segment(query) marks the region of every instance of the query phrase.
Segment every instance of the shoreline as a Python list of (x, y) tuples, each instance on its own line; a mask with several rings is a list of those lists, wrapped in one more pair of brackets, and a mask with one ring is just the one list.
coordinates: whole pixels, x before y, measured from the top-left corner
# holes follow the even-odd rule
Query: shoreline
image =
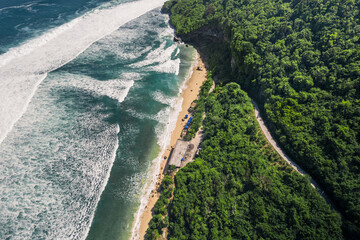
[[(156, 175), (157, 180), (154, 188), (149, 195), (145, 208), (140, 217), (140, 225), (131, 239), (144, 239), (148, 225), (152, 217), (152, 210), (154, 206), (160, 195), (158, 189), (161, 184), (162, 180), (164, 176), (163, 172), (166, 166), (172, 147), (174, 147), (177, 141), (180, 137), (182, 131), (186, 123), (183, 119), (186, 114), (188, 114), (188, 110), (192, 102), (198, 97), (201, 87), (203, 83), (207, 78), (207, 72), (204, 63), (201, 58), (198, 52), (196, 50), (196, 58), (193, 65), (192, 65), (188, 79), (185, 81), (183, 89), (180, 96), (179, 101), (183, 100), (182, 101), (181, 109), (178, 115), (175, 127), (171, 134), (170, 144), (162, 151), (164, 152), (161, 156), (161, 160), (160, 167)], [(202, 70), (197, 70), (199, 68)]]

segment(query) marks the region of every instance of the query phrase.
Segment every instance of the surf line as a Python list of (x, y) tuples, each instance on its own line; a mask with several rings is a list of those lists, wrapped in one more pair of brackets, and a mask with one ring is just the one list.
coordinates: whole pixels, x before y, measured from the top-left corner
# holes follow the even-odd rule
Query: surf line
[[(108, 170), (105, 177), (104, 183), (103, 183), (99, 192), (100, 192), (96, 199), (96, 206), (95, 210), (96, 210), (98, 204), (101, 198), (101, 196), (106, 187), (110, 177), (112, 167), (116, 159), (117, 153), (117, 151), (119, 147), (119, 141), (118, 136), (120, 132), (120, 126), (118, 125), (116, 125), (116, 133), (114, 134), (115, 138), (115, 146), (114, 146), (111, 158), (111, 165)], [(92, 223), (95, 216), (95, 212), (96, 211), (93, 211), (90, 216), (89, 224), (85, 230), (83, 235), (82, 238), (83, 239), (85, 240), (87, 237), (91, 228)]]
[(68, 63), (79, 55), (95, 42), (112, 33), (126, 23), (137, 18), (146, 13), (162, 5), (166, 0), (142, 0), (106, 7), (103, 5), (71, 21), (53, 29), (34, 39), (30, 40), (22, 45), (11, 49), (0, 56), (0, 76), (3, 76), (2, 82), (5, 87), (0, 89), (0, 117), (0, 137), (0, 145), (11, 131), (16, 123), (23, 115), (26, 111), (38, 87), (46, 77), (46, 74)]

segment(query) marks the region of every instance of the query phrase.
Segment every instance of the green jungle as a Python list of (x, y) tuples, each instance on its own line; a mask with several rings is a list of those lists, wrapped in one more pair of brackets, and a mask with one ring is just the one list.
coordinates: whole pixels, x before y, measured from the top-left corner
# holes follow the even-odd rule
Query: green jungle
[[(196, 129), (203, 128), (204, 134), (200, 155), (194, 161), (178, 171), (172, 181), (173, 168), (161, 186), (162, 194), (154, 209), (154, 215), (146, 235), (147, 239), (161, 239), (164, 231), (169, 239), (360, 239), (360, 10), (360, 2), (352, 0), (172, 0), (165, 3), (162, 10), (170, 15), (170, 21), (183, 41), (196, 47), (209, 66), (210, 72), (200, 94), (198, 116), (206, 115), (205, 119), (198, 117)], [(283, 150), (311, 176), (301, 176), (284, 161), (267, 142), (256, 120), (250, 97), (258, 103), (267, 126)], [(310, 184), (310, 177), (316, 180), (334, 204), (336, 211)], [(209, 95), (208, 90), (214, 78), (217, 88)], [(188, 137), (195, 135), (194, 130)]]

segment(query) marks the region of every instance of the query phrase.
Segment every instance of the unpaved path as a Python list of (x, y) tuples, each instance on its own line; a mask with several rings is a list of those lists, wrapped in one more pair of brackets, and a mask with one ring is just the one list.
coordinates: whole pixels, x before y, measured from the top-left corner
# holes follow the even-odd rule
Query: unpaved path
[[(297, 164), (293, 161), (291, 159), (280, 147), (276, 142), (271, 135), (264, 122), (260, 114), (260, 111), (258, 106), (254, 100), (251, 100), (254, 107), (255, 115), (258, 122), (261, 128), (261, 129), (268, 141), (284, 160), (292, 166), (296, 171), (302, 175), (306, 175), (311, 176)], [(318, 192), (332, 207), (335, 210), (343, 217), (342, 215), (325, 193), (313, 178), (310, 178), (311, 185), (315, 188)]]
[[(270, 133), (261, 117), (259, 109), (257, 104), (252, 100), (252, 105), (253, 103), (256, 118), (264, 134), (268, 141), (273, 147), (287, 163), (288, 163), (298, 172), (302, 175), (310, 175), (305, 171), (301, 168), (301, 167), (291, 160), (289, 156), (283, 151), (273, 138)], [(314, 187), (319, 188), (317, 187), (316, 186), (316, 182), (314, 185), (312, 181), (313, 188)]]

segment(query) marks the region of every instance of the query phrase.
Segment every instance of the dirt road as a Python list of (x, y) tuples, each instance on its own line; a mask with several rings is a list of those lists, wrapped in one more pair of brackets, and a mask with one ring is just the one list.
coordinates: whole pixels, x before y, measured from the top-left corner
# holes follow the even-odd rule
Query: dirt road
[[(261, 128), (261, 129), (268, 141), (284, 160), (292, 166), (296, 171), (302, 175), (306, 175), (311, 176), (297, 164), (293, 161), (291, 159), (280, 147), (275, 140), (274, 140), (265, 124), (260, 114), (260, 111), (258, 106), (254, 100), (251, 100), (254, 107), (255, 115), (258, 122)], [(325, 200), (342, 216), (342, 215), (325, 193), (313, 178), (310, 178), (311, 185), (312, 185)]]

